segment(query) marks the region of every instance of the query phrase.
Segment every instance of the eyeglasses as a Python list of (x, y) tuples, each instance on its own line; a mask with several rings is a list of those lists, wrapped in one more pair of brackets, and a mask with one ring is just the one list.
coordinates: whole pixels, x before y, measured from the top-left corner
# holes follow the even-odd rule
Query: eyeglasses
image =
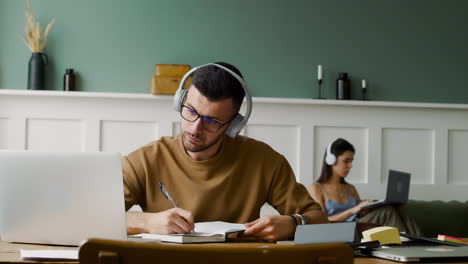
[(191, 122), (195, 122), (198, 118), (202, 118), (202, 125), (204, 129), (212, 133), (215, 133), (219, 131), (219, 129), (226, 125), (230, 121), (223, 123), (221, 123), (217, 121), (199, 114), (193, 109), (185, 105), (183, 105), (181, 110), (180, 113), (182, 118), (187, 121)]

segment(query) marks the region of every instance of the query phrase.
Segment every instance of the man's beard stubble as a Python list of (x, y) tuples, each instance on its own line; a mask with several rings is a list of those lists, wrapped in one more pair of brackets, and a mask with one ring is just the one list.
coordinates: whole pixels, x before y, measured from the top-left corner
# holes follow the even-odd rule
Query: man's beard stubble
[[(183, 130), (182, 135), (183, 145), (185, 150), (190, 152), (194, 152), (194, 153), (203, 151), (207, 149), (208, 149), (214, 145), (222, 138), (224, 134), (223, 133), (219, 135), (210, 142), (208, 142), (202, 145), (193, 146), (185, 139), (190, 136), (188, 132), (184, 131)], [(201, 135), (193, 135), (192, 133), (192, 136), (203, 139), (202, 140), (202, 141), (206, 138)]]

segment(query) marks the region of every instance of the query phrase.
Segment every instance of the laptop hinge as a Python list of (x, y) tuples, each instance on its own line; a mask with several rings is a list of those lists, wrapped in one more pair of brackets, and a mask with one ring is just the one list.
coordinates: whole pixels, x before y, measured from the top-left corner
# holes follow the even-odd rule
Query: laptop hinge
[(98, 258), (98, 263), (101, 264), (119, 264), (119, 257), (117, 253), (116, 252), (106, 251), (99, 251)]

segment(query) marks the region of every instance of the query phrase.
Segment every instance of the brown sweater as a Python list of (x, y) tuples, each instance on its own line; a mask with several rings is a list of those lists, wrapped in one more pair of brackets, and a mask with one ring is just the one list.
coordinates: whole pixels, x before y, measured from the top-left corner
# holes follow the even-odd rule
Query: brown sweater
[(259, 218), (261, 208), (266, 201), (282, 214), (295, 213), (303, 213), (310, 210), (320, 210), (320, 206), (312, 199), (303, 185), (296, 182), (293, 171), (285, 158), (263, 142), (241, 136), (234, 139), (225, 136), (220, 150), (212, 159), (204, 161), (195, 161), (185, 152), (180, 135), (173, 137), (164, 137), (141, 148), (123, 158), (123, 167), (126, 210), (136, 204), (140, 205), (145, 212), (158, 212), (173, 208), (172, 204), (163, 196), (159, 189), (159, 182), (163, 182), (166, 189), (172, 196), (179, 207), (192, 212), (195, 222), (210, 221), (223, 221), (241, 223), (249, 222)]

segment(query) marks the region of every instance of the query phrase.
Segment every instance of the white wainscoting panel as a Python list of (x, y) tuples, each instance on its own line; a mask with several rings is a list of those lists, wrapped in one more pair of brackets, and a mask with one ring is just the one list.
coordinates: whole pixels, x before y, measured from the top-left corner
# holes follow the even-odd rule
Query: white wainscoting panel
[(180, 122), (176, 122), (172, 123), (172, 133), (169, 135), (174, 136), (175, 136), (180, 133)]
[[(268, 98), (253, 98), (253, 112), (248, 124), (241, 134), (266, 142), (288, 159), (299, 182), (308, 187), (319, 177), (326, 145), (338, 137), (344, 137), (355, 146), (356, 152), (353, 168), (347, 180), (354, 184), (363, 198), (382, 199), (385, 194), (388, 169), (404, 170), (413, 173), (409, 199), (435, 200), (467, 200), (468, 186), (468, 164), (465, 159), (468, 142), (468, 105), (387, 102)], [(174, 136), (180, 132), (180, 115), (172, 109), (173, 96), (158, 96), (143, 94), (10, 90), (0, 90), (0, 149), (21, 149), (56, 151), (116, 151), (125, 154), (162, 136)]]
[(159, 138), (159, 133), (158, 124), (153, 122), (135, 121), (131, 121), (103, 120), (101, 123), (101, 141), (100, 151), (109, 152), (120, 152), (124, 155), (126, 155), (140, 147), (149, 143)]
[(433, 166), (434, 162), (434, 131), (427, 129), (411, 129), (389, 128), (384, 128), (382, 134), (382, 182), (387, 182), (388, 178), (388, 170), (391, 169), (403, 171), (411, 173), (411, 183), (416, 184), (433, 184), (434, 182)]
[(449, 167), (448, 178), (448, 184), (468, 184), (468, 164), (467, 160), (468, 146), (468, 130), (450, 130), (448, 134), (449, 140), (448, 147), (449, 151), (448, 156)]
[(0, 149), (7, 149), (8, 147), (8, 119), (6, 118), (0, 118)]
[(299, 164), (298, 155), (299, 157), (299, 136), (300, 130), (297, 126), (293, 126), (260, 124), (248, 124), (244, 130), (244, 135), (264, 142), (271, 146), (275, 150), (285, 156), (292, 168), (296, 175), (297, 180), (300, 181)]
[(62, 119), (38, 119), (32, 118), (25, 121), (27, 122), (26, 129), (26, 149), (36, 151), (83, 151), (84, 132), (83, 123), (81, 120)]

